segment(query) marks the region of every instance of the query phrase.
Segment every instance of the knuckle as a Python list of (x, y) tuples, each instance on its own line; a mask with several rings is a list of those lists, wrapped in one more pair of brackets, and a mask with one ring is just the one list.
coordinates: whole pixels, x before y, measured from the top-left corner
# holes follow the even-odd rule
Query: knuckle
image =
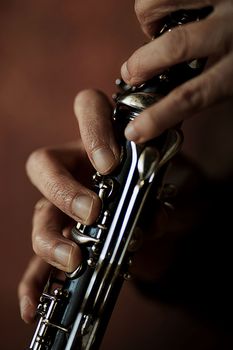
[(67, 215), (72, 216), (72, 202), (75, 197), (78, 194), (72, 190), (65, 189), (57, 182), (50, 179), (44, 186), (46, 192), (49, 199), (44, 197), (39, 200), (34, 206), (33, 221), (34, 223), (39, 218), (46, 218), (47, 216), (56, 215), (60, 210), (67, 214)]
[(37, 230), (33, 230), (33, 235), (32, 233), (33, 238), (32, 241), (32, 245), (33, 251), (34, 251), (36, 255), (41, 257), (44, 256), (44, 251), (45, 245), (44, 241), (41, 237), (41, 232), (40, 234)]
[(51, 203), (45, 198), (43, 197), (35, 204), (34, 209), (34, 213), (39, 212), (46, 208)]
[(20, 281), (20, 282), (18, 286), (17, 291), (19, 297), (26, 294), (26, 293), (28, 289), (27, 283), (26, 282), (24, 278)]
[(27, 276), (23, 276), (22, 280), (20, 281), (18, 285), (17, 292), (18, 298), (22, 298), (20, 297), (30, 294), (32, 287), (32, 283), (31, 278), (30, 280)]
[(74, 100), (74, 109), (75, 109), (81, 105), (85, 105), (90, 103), (90, 101), (96, 94), (100, 94), (100, 92), (98, 90), (89, 88), (91, 89), (85, 89), (79, 92), (76, 96)]
[(150, 24), (157, 19), (159, 9), (158, 8), (157, 0), (153, 0), (153, 4), (144, 4), (146, 3), (142, 0), (138, 0), (136, 1), (135, 2), (134, 9), (137, 17), (139, 21), (142, 26), (146, 26)]
[(168, 57), (170, 58), (170, 57), (177, 63), (184, 61), (188, 56), (189, 54), (189, 37), (188, 32), (185, 26), (178, 26), (172, 31), (165, 34), (163, 35), (166, 35), (167, 44), (166, 42), (168, 52), (167, 53)]
[(189, 85), (182, 87), (181, 87), (174, 91), (174, 103), (175, 105), (179, 104), (184, 107), (181, 109), (192, 111), (190, 112), (195, 112), (201, 109), (206, 103), (206, 97), (204, 93), (204, 90), (199, 87), (192, 86), (190, 83)]
[(62, 186), (63, 183), (65, 183), (65, 178), (63, 181), (62, 176), (63, 175), (59, 175), (59, 182), (57, 182), (55, 178), (53, 181), (52, 177), (45, 185), (45, 190), (48, 195), (48, 197), (55, 206), (59, 208), (64, 212), (67, 214), (71, 213), (71, 204), (73, 200), (77, 194), (72, 188), (72, 185), (66, 184), (66, 187)]
[(162, 118), (158, 115), (155, 112), (153, 108), (149, 108), (147, 112), (146, 110), (145, 116), (148, 122), (147, 128), (150, 139), (152, 137), (154, 137), (154, 133), (158, 134), (159, 135), (164, 129), (164, 121), (163, 123), (164, 118)]
[(140, 23), (145, 23), (146, 16), (144, 6), (143, 7), (143, 2), (141, 1), (135, 1), (134, 9), (137, 17)]
[(47, 158), (49, 153), (49, 149), (47, 148), (39, 148), (31, 153), (28, 158), (26, 162), (26, 170), (28, 175), (30, 176), (34, 169), (37, 168), (39, 167), (37, 166)]
[(66, 191), (62, 188), (61, 188), (59, 183), (57, 183), (56, 179), (50, 178), (49, 181), (46, 182), (45, 186), (45, 190), (49, 197), (53, 203), (61, 204), (61, 199), (65, 197), (64, 192)]
[(33, 232), (33, 236), (32, 245), (33, 250), (36, 255), (43, 259), (48, 260), (52, 254), (54, 245), (56, 244), (56, 240), (53, 238), (51, 238), (51, 234), (48, 234), (48, 230), (44, 229), (43, 231), (43, 228), (40, 232), (36, 231)]

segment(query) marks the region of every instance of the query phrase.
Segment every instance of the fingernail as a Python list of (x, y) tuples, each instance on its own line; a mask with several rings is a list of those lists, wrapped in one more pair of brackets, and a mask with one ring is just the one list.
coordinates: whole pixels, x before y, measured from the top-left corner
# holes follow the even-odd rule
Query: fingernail
[(31, 322), (34, 319), (35, 313), (34, 307), (29, 297), (27, 296), (23, 296), (20, 301), (20, 310), (21, 318), (27, 323)]
[(139, 138), (139, 134), (138, 134), (137, 130), (136, 130), (133, 122), (130, 122), (127, 126), (125, 130), (125, 137), (130, 140), (135, 141)]
[(83, 195), (81, 195), (79, 196), (73, 200), (72, 207), (73, 214), (85, 222), (88, 218), (90, 214), (93, 204), (93, 198), (89, 197), (91, 196)]
[(127, 62), (126, 62), (122, 65), (121, 70), (121, 74), (124, 81), (129, 82), (130, 78), (129, 72), (127, 66)]
[(63, 243), (61, 243), (57, 245), (54, 251), (54, 256), (56, 263), (58, 263), (63, 266), (67, 268), (69, 265), (71, 255), (73, 248), (71, 245)]
[(92, 158), (95, 165), (96, 170), (103, 174), (109, 171), (112, 167), (116, 160), (114, 155), (110, 148), (99, 148), (92, 153)]

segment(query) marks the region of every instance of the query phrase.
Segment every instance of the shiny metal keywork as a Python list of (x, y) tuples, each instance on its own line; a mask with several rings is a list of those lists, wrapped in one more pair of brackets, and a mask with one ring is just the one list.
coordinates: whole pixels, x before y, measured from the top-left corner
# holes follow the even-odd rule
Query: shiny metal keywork
[[(118, 80), (118, 85), (124, 89), (115, 96), (115, 109), (113, 115), (118, 140), (122, 150), (121, 164), (109, 175), (103, 176), (96, 172), (93, 181), (94, 189), (102, 201), (102, 210), (94, 225), (89, 226), (78, 223), (71, 232), (74, 241), (81, 247), (83, 255), (83, 262), (73, 273), (66, 273), (62, 279), (58, 279), (55, 272), (51, 277), (38, 307), (38, 323), (30, 346), (31, 350), (95, 350), (99, 348), (122, 285), (124, 281), (130, 278), (130, 270), (135, 252), (139, 248), (142, 234), (140, 226), (145, 220), (144, 212), (149, 196), (153, 194), (153, 202), (162, 195), (163, 180), (168, 164), (180, 149), (183, 139), (182, 132), (178, 126), (168, 130), (155, 139), (143, 144), (138, 145), (125, 139), (124, 130), (128, 122), (136, 118), (141, 112), (152, 104), (157, 103), (173, 89), (184, 82), (199, 74), (203, 68), (204, 60), (191, 63), (186, 62), (171, 68), (148, 81), (138, 87), (131, 87)], [(161, 31), (161, 35), (175, 26), (205, 17), (209, 11), (180, 11), (168, 17), (164, 26)]]

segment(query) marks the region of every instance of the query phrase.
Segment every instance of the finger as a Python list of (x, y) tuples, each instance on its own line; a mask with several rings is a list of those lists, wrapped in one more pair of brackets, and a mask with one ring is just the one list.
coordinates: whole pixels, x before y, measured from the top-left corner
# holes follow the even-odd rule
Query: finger
[(213, 4), (218, 1), (212, 0), (213, 1), (203, 0), (180, 0), (176, 1), (170, 0), (135, 0), (135, 12), (143, 30), (145, 34), (151, 37), (156, 33), (157, 29), (158, 22), (169, 14), (182, 9), (199, 9)]
[(125, 131), (125, 135), (129, 139), (139, 143), (144, 142), (157, 136), (167, 129), (174, 126), (181, 121), (192, 116), (204, 108), (233, 95), (233, 83), (231, 78), (227, 79), (225, 77), (232, 77), (233, 72), (233, 68), (232, 64), (233, 60), (233, 54), (227, 56), (220, 62), (198, 77), (188, 82), (177, 88), (166, 97), (156, 104), (155, 104), (144, 111), (128, 125)]
[(79, 128), (83, 143), (89, 158), (96, 170), (102, 174), (108, 173), (115, 168), (119, 161), (120, 154), (119, 152), (119, 148), (116, 142), (113, 130), (111, 115), (112, 115), (112, 107), (105, 95), (100, 92), (92, 90), (84, 90), (78, 94), (75, 100), (74, 107), (75, 113), (78, 120)]
[[(121, 69), (122, 78), (127, 83), (131, 85), (138, 85), (151, 78), (158, 73), (165, 70), (169, 67), (173, 66), (179, 63), (191, 60), (197, 58), (209, 57), (217, 52), (222, 55), (226, 53), (231, 48), (232, 42), (232, 35), (230, 26), (225, 26), (226, 16), (219, 16), (212, 15), (207, 19), (174, 28), (172, 31), (165, 33), (158, 38), (143, 46), (135, 52), (133, 54), (123, 65)], [(224, 28), (217, 32), (212, 28)]]
[(42, 199), (36, 204), (33, 220), (32, 240), (34, 252), (45, 261), (63, 271), (70, 272), (74, 271), (80, 264), (82, 258), (80, 248), (73, 242), (63, 236), (63, 231), (66, 221), (66, 217), (60, 213), (60, 211), (46, 199)]
[(31, 181), (45, 197), (61, 210), (76, 221), (80, 221), (84, 224), (89, 224), (93, 223), (99, 214), (101, 206), (101, 201), (97, 195), (79, 183), (71, 174), (74, 168), (83, 176), (90, 178), (87, 165), (89, 163), (86, 157), (86, 154), (82, 144), (79, 142), (76, 146), (70, 145), (65, 148), (59, 149), (40, 149), (32, 153), (27, 161), (26, 168), (28, 175)]
[(50, 271), (50, 266), (43, 261), (38, 257), (35, 256), (30, 262), (20, 282), (18, 289), (18, 293), (20, 308), (21, 317), (26, 323), (30, 323), (34, 320), (35, 316), (35, 312), (41, 293), (46, 282)]

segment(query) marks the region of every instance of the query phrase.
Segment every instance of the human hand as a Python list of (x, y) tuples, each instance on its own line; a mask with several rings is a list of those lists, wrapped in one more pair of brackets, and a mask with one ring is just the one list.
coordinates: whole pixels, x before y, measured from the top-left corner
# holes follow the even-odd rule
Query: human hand
[(198, 112), (218, 102), (233, 96), (233, 0), (191, 0), (187, 1), (179, 0), (175, 1), (167, 0), (135, 0), (135, 8), (137, 16), (144, 32), (150, 37), (157, 33), (160, 21), (167, 15), (182, 8), (188, 9), (201, 8), (209, 5), (213, 6), (213, 12), (205, 19), (197, 22), (179, 26), (164, 34), (138, 49), (123, 65), (121, 71), (123, 80), (130, 85), (139, 85), (159, 73), (176, 64), (196, 58), (209, 57), (206, 69), (200, 76), (195, 78), (175, 89), (167, 96), (141, 113), (135, 120), (130, 122), (125, 131), (126, 138), (140, 143), (157, 136), (165, 130), (188, 118), (193, 116)]
[(70, 228), (78, 221), (89, 225), (93, 223), (98, 216), (101, 206), (100, 198), (88, 188), (94, 168), (103, 175), (113, 170), (119, 161), (119, 149), (114, 136), (111, 117), (112, 113), (111, 105), (103, 93), (89, 90), (79, 93), (75, 101), (74, 108), (78, 123), (80, 135), (78, 141), (59, 147), (53, 147), (40, 149), (32, 153), (27, 162), (26, 166), (28, 175), (31, 181), (44, 196), (36, 205), (33, 217), (32, 238), (33, 248), (37, 256), (30, 263), (21, 281), (18, 292), (20, 301), (22, 318), (27, 322), (32, 322), (39, 296), (48, 276), (49, 270), (47, 263), (69, 273), (76, 269), (82, 260), (80, 248), (69, 238)]
[[(110, 119), (111, 113), (111, 107), (106, 98), (102, 94), (91, 91), (85, 91), (78, 95), (75, 104), (75, 110), (79, 126), (81, 138), (76, 142), (57, 147), (40, 149), (31, 155), (27, 163), (27, 172), (32, 182), (44, 196), (36, 205), (33, 220), (32, 236), (33, 248), (37, 256), (32, 259), (20, 283), (18, 291), (22, 318), (29, 323), (33, 321), (36, 307), (43, 288), (46, 283), (50, 269), (48, 263), (62, 271), (73, 272), (81, 262), (82, 258), (80, 249), (70, 238), (69, 232), (72, 226), (78, 221), (88, 225), (93, 223), (98, 216), (101, 204), (96, 194), (88, 189), (93, 169), (91, 162), (95, 169), (104, 174), (110, 172), (119, 163), (119, 151), (115, 139)], [(167, 213), (163, 207), (159, 208), (155, 216), (153, 206), (153, 220), (148, 231), (143, 247), (134, 263), (134, 274), (141, 277), (157, 279), (171, 262), (175, 254), (176, 246), (175, 242), (188, 232), (192, 222), (197, 221), (197, 207), (201, 210), (200, 204), (196, 197), (197, 191), (200, 181), (195, 168), (184, 160), (178, 162), (176, 161), (174, 167), (176, 180), (183, 182), (175, 184), (180, 188), (179, 195), (182, 200), (176, 200), (176, 211), (170, 214), (168, 221)], [(84, 207), (79, 205), (80, 198), (85, 197)], [(149, 247), (153, 248), (153, 254), (148, 254)], [(183, 199), (184, 194), (188, 199), (188, 203)], [(93, 155), (96, 150), (103, 153)], [(191, 184), (191, 189), (187, 187), (186, 183)], [(152, 257), (152, 261), (148, 261), (148, 257)], [(174, 176), (169, 176), (174, 180)]]
[[(135, 257), (134, 263), (132, 267), (132, 274), (141, 280), (158, 280), (171, 265), (177, 253), (177, 245), (180, 239), (188, 234), (194, 222), (198, 222), (200, 213), (203, 212), (203, 207), (200, 203), (199, 195), (200, 185), (203, 179), (197, 169), (183, 157), (179, 156), (174, 162), (172, 169), (168, 174), (167, 181), (172, 181), (179, 189), (177, 196), (172, 202), (175, 206), (176, 210), (168, 212), (163, 205), (153, 207), (150, 205), (152, 211), (153, 219), (150, 225), (146, 228), (144, 236), (144, 242), (141, 248)], [(38, 304), (39, 298), (48, 279), (51, 267), (46, 261), (64, 271), (73, 271), (80, 263), (82, 258), (78, 246), (73, 242), (68, 240), (70, 227), (75, 224), (73, 220), (66, 216), (48, 200), (44, 198), (38, 203), (34, 214), (33, 227), (33, 243), (34, 249), (38, 256), (34, 256), (31, 260), (21, 280), (18, 291), (20, 303), (20, 308), (22, 317), (25, 322), (30, 323), (34, 320), (36, 307)], [(63, 242), (71, 247), (72, 252), (70, 253), (68, 266), (60, 261), (54, 254), (54, 247), (61, 242)], [(57, 159), (56, 169), (59, 170), (59, 164), (63, 161), (62, 157)], [(76, 153), (70, 152), (70, 160), (77, 157)], [(64, 146), (68, 159), (69, 157), (68, 147)], [(63, 147), (59, 147), (60, 152)]]

